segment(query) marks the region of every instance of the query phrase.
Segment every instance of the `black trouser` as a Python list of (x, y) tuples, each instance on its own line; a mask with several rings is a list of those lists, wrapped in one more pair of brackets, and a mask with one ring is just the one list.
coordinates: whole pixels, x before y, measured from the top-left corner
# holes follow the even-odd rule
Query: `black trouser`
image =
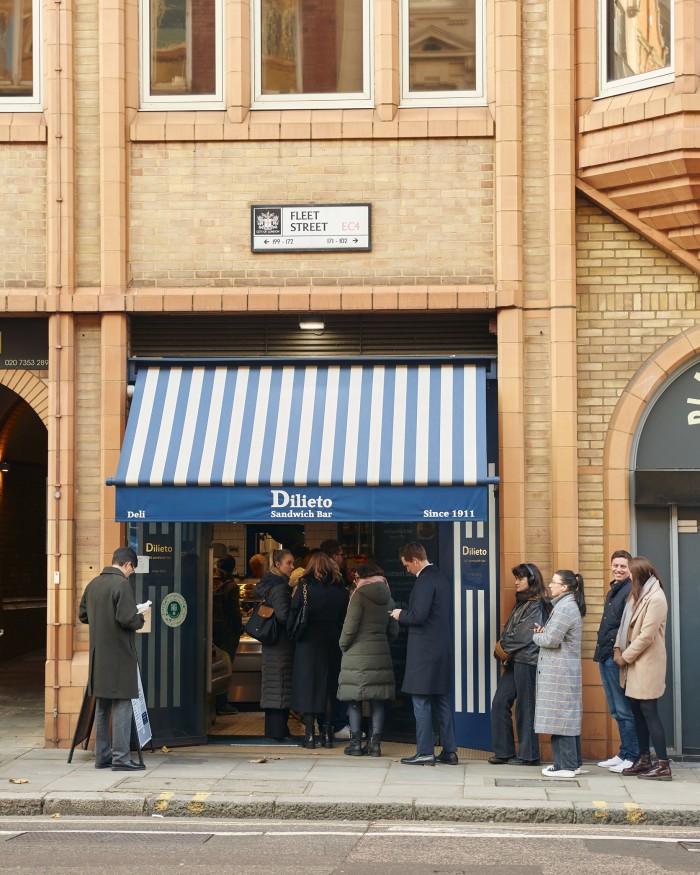
[(512, 717), (512, 708), (515, 701), (516, 707), (515, 717), (519, 742), (519, 755), (521, 759), (530, 761), (540, 759), (538, 736), (534, 730), (536, 676), (537, 666), (519, 662), (511, 662), (505, 668), (500, 678), (491, 706), (492, 743), (495, 756), (507, 759), (516, 755)]
[(650, 752), (650, 736), (653, 744), (657, 759), (668, 760), (664, 728), (658, 712), (658, 699), (637, 699), (627, 696), (633, 714), (640, 755)]

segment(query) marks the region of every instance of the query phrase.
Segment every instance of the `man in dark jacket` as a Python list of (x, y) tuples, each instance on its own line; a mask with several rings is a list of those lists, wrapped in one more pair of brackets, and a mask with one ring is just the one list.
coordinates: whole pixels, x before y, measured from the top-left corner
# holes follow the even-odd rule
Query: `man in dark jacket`
[(599, 629), (594, 659), (598, 663), (610, 713), (617, 722), (621, 741), (619, 753), (597, 764), (617, 773), (633, 765), (639, 754), (638, 744), (632, 711), (619, 681), (620, 668), (613, 661), (613, 650), (625, 605), (631, 586), (628, 564), (632, 557), (628, 551), (619, 550), (612, 553), (611, 566), (613, 577), (606, 599)]
[[(410, 595), (408, 609), (394, 609), (390, 615), (408, 629), (407, 657), (402, 691), (412, 696), (416, 726), (417, 751), (414, 756), (401, 759), (401, 763), (409, 765), (435, 765), (436, 761), (445, 764), (456, 765), (458, 761), (454, 729), (454, 716), (450, 697), (454, 686), (454, 662), (452, 638), (452, 611), (453, 597), (452, 586), (446, 577), (428, 561), (425, 549), (420, 543), (410, 542), (400, 550), (400, 559), (406, 570), (417, 578)], [(433, 710), (437, 716), (442, 750), (436, 759), (434, 754), (433, 733)]]
[[(111, 767), (115, 771), (131, 771), (146, 768), (130, 759), (130, 744), (133, 713), (131, 700), (138, 697), (138, 669), (135, 645), (135, 631), (144, 625), (144, 614), (139, 612), (129, 580), (137, 565), (137, 556), (133, 549), (123, 547), (114, 551), (111, 567), (107, 567), (87, 585), (80, 604), (79, 615), (80, 622), (89, 624), (89, 672), (87, 693), (96, 698), (95, 735), (95, 767), (100, 769)], [(112, 723), (111, 740), (109, 730), (110, 716)]]

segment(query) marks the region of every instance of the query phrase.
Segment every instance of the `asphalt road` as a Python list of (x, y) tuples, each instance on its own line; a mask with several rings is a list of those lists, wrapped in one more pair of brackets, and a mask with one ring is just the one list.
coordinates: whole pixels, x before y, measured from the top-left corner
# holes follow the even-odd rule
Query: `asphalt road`
[(399, 823), (242, 821), (227, 823), (218, 820), (30, 818), (0, 820), (0, 873), (74, 873), (117, 872), (136, 875), (151, 873), (245, 873), (249, 875), (355, 875), (561, 875), (668, 875), (700, 872), (700, 829), (625, 827), (511, 827)]

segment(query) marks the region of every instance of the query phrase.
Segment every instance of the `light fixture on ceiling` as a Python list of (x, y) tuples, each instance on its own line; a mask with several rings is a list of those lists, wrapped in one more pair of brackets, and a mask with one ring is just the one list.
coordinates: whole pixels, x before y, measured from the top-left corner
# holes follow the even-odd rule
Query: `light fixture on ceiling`
[(5, 473), (9, 472), (10, 468), (9, 463), (6, 461), (1, 461), (0, 464), (0, 471), (1, 473)]
[(325, 323), (323, 318), (316, 314), (308, 314), (299, 317), (299, 328), (302, 330), (318, 332), (324, 331), (325, 327)]

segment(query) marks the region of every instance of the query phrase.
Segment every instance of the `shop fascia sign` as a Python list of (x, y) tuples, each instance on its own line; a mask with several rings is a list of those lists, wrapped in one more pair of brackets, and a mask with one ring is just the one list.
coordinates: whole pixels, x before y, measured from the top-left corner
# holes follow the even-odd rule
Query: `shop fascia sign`
[(278, 487), (169, 486), (121, 487), (117, 488), (117, 519), (121, 521), (198, 522), (230, 521), (251, 522), (329, 521), (333, 522), (366, 521), (405, 521), (466, 522), (487, 519), (487, 486), (394, 486)]
[(251, 250), (256, 253), (331, 251), (369, 251), (371, 247), (371, 205), (367, 203), (352, 204), (311, 204), (257, 205), (251, 206)]

